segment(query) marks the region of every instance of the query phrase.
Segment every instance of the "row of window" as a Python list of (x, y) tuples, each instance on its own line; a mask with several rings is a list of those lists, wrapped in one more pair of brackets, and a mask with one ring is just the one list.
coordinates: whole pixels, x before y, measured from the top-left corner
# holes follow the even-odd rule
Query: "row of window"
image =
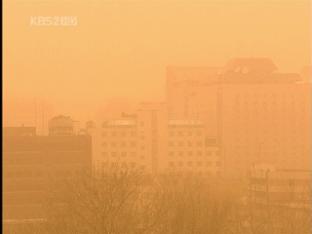
[(137, 143), (135, 142), (109, 142), (111, 143), (107, 142), (102, 142), (102, 146), (105, 147), (110, 147), (108, 146), (113, 147), (136, 147)]
[(190, 151), (186, 152), (180, 151), (176, 152), (174, 151), (170, 151), (169, 154), (169, 156), (216, 156), (214, 155), (219, 156), (219, 151), (205, 151), (207, 152), (199, 151)]
[(200, 131), (195, 131), (197, 132), (193, 131), (170, 131), (169, 134), (169, 136), (176, 136), (180, 137), (185, 136), (202, 136), (202, 132)]
[(175, 146), (184, 147), (182, 146), (194, 147), (192, 146), (201, 147), (204, 145), (203, 142), (199, 141), (195, 142), (188, 141), (188, 142), (179, 141), (179, 142), (170, 141), (168, 144), (168, 146), (172, 147)]
[(221, 174), (220, 171), (217, 171), (213, 172), (209, 170), (202, 171), (200, 170), (196, 171), (188, 170), (175, 170), (174, 173), (175, 175), (184, 176), (194, 175), (205, 176), (217, 176)]
[(109, 168), (107, 167), (118, 168), (134, 168), (145, 169), (145, 166), (144, 165), (140, 165), (134, 162), (121, 162), (123, 163), (115, 162), (104, 162), (100, 165), (102, 165), (102, 169)]
[[(124, 152), (102, 152), (102, 156), (106, 157), (110, 156), (115, 157), (127, 157), (127, 156), (131, 157), (135, 157), (138, 155), (134, 152), (126, 152), (122, 151)], [(142, 155), (141, 158), (144, 158)]]
[(181, 167), (186, 166), (191, 167), (195, 166), (200, 167), (204, 167), (204, 166), (208, 167), (215, 166), (220, 167), (221, 165), (221, 163), (219, 162), (204, 162), (200, 161), (194, 162), (195, 161), (182, 162), (184, 161), (175, 162), (171, 161), (170, 163), (169, 161), (169, 166), (172, 167), (178, 166)]
[(136, 131), (105, 131), (107, 132), (102, 132), (102, 137), (106, 137), (111, 136), (115, 137), (119, 136), (121, 137), (125, 137), (129, 136), (134, 137), (138, 134), (137, 133)]

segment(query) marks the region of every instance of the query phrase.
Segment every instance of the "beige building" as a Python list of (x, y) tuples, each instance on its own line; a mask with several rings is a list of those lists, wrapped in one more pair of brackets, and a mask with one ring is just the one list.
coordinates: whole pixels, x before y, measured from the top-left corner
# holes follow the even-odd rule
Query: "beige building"
[(270, 167), (264, 166), (256, 166), (250, 171), (249, 183), (249, 197), (251, 204), (260, 206), (282, 207), (306, 209), (311, 209), (311, 170), (290, 170), (276, 169), (270, 165)]
[(263, 58), (241, 58), (232, 60), (222, 68), (170, 67), (167, 71), (167, 94), (169, 114), (177, 119), (187, 116), (201, 120), (205, 126), (205, 134), (211, 137), (216, 137), (220, 146), (223, 170), (229, 176), (245, 176), (249, 167), (255, 163), (270, 163), (283, 168), (291, 168), (304, 169), (311, 166), (310, 156), (311, 152), (311, 85), (298, 74), (276, 72), (276, 68), (271, 60)]
[(204, 124), (198, 120), (168, 120), (168, 139), (167, 158), (165, 167), (166, 171), (182, 174), (194, 174), (206, 176), (212, 176), (219, 175), (221, 167), (220, 156), (220, 152), (215, 138), (208, 138), (205, 132)]
[(123, 114), (117, 119), (105, 120), (100, 127), (97, 127), (93, 135), (94, 152), (94, 160), (97, 171), (101, 171), (111, 167), (118, 166), (118, 168), (137, 169), (154, 174), (171, 172), (178, 173), (194, 172), (204, 175), (218, 175), (220, 168), (219, 152), (215, 138), (208, 138), (205, 134), (204, 126), (201, 121), (195, 120), (172, 120), (168, 119), (167, 108), (165, 103), (142, 103), (136, 112), (131, 115)]
[(100, 126), (97, 126), (92, 135), (93, 141), (93, 153), (95, 166), (98, 171), (104, 170), (107, 168), (116, 166), (127, 169), (137, 169), (142, 170), (148, 173), (156, 173), (158, 170), (159, 159), (163, 150), (163, 145), (161, 139), (164, 139), (163, 120), (164, 122), (165, 114), (162, 107), (165, 104), (142, 103), (134, 114), (130, 114), (120, 113), (120, 118), (108, 119), (101, 122)]

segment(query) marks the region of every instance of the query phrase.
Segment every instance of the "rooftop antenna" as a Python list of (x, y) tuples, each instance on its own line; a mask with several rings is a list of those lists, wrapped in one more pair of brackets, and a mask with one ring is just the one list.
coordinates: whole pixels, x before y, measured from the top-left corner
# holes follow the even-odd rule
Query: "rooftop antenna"
[(38, 128), (37, 123), (37, 100), (35, 97), (35, 127), (37, 132), (37, 126)]
[(43, 136), (44, 134), (44, 103), (42, 100), (42, 131), (41, 132)]

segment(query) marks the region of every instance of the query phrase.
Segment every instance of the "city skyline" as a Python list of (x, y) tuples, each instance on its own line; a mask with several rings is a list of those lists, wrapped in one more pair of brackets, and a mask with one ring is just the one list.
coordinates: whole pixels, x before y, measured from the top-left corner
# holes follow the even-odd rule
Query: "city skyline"
[[(235, 1), (231, 0), (213, 1), (165, 1), (161, 0), (149, 2), (137, 1), (65, 1), (67, 2), (46, 0), (37, 5), (35, 1), (15, 1), (4, 1), (4, 29), (6, 33), (4, 37), (4, 104), (9, 106), (12, 99), (45, 99), (58, 108), (57, 112), (62, 113), (69, 109), (75, 111), (82, 106), (86, 109), (95, 109), (101, 106), (103, 101), (111, 98), (160, 100), (165, 98), (165, 82), (166, 66), (222, 66), (230, 59), (236, 57), (269, 57), (276, 63), (280, 71), (291, 72), (300, 72), (304, 66), (311, 66), (311, 20), (310, 13), (311, 5), (309, 0), (285, 1), (281, 2), (273, 0), (261, 1)], [(79, 24), (74, 27), (43, 27), (30, 25), (30, 18), (37, 16), (76, 16)]]
[(310, 234), (312, 225), (311, 199), (312, 163), (312, 0), (4, 0), (3, 75), (3, 120), (2, 124), (3, 146), (2, 156), (3, 168), (3, 231), (7, 234), (217, 234)]
[[(32, 126), (36, 125), (38, 129), (41, 128), (45, 128), (46, 133), (47, 123), (48, 119), (54, 115), (64, 114), (72, 116), (78, 122), (82, 124), (90, 120), (99, 120), (107, 114), (107, 110), (118, 112), (124, 111), (132, 112), (143, 102), (167, 102), (166, 86), (165, 84), (162, 91), (163, 95), (159, 98), (148, 99), (140, 98), (134, 98), (130, 96), (116, 96), (100, 99), (95, 102), (99, 103), (95, 106), (90, 103), (91, 102), (78, 100), (55, 102), (47, 98), (37, 97), (33, 97), (29, 98), (25, 97), (21, 98), (4, 97), (4, 107), (5, 113), (3, 122), (5, 126), (16, 126), (25, 125)], [(225, 64), (217, 66), (183, 66), (181, 65), (169, 66), (164, 67), (165, 72), (162, 78), (162, 83), (166, 83), (168, 68), (174, 68), (195, 69), (199, 68), (206, 69), (218, 69), (221, 71), (227, 65)], [(305, 66), (299, 71), (293, 71), (289, 73), (297, 74), (304, 77), (308, 77), (312, 72), (312, 66)], [(272, 61), (276, 67), (275, 72), (283, 72), (274, 61)], [(14, 113), (23, 113), (23, 117), (18, 118), (14, 117)], [(245, 59), (256, 59), (259, 57), (245, 57)], [(311, 79), (307, 81), (311, 82)]]

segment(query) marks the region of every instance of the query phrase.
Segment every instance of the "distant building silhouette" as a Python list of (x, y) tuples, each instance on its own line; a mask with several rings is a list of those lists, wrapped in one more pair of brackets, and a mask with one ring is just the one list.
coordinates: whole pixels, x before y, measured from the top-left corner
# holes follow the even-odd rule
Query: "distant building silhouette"
[(58, 186), (65, 183), (66, 179), (84, 173), (91, 173), (91, 138), (87, 136), (68, 135), (67, 131), (65, 135), (56, 134), (48, 136), (40, 136), (35, 134), (35, 128), (27, 127), (17, 127), (15, 128), (4, 128), (3, 143), (3, 219), (5, 224), (10, 221), (36, 220), (46, 218), (45, 207), (49, 197), (53, 195), (50, 193), (59, 188)]
[(34, 127), (28, 127), (22, 126), (20, 127), (7, 127), (3, 128), (3, 135), (4, 137), (13, 136), (35, 136), (36, 134), (36, 128)]
[(96, 133), (93, 137), (94, 143), (94, 156), (97, 160), (98, 170), (101, 171), (111, 167), (117, 166), (122, 169), (140, 169), (147, 173), (157, 174), (160, 173), (173, 173), (183, 175), (196, 174), (204, 176), (216, 176), (220, 174), (221, 165), (220, 161), (219, 148), (217, 140), (206, 135), (204, 126), (200, 120), (184, 119), (176, 120), (168, 119), (167, 107), (165, 103), (142, 103), (137, 111), (133, 114), (128, 114), (122, 113), (120, 118), (103, 121), (102, 127), (96, 129)]
[(259, 209), (267, 207), (298, 209), (306, 209), (311, 210), (311, 186), (312, 170), (303, 170), (287, 169), (289, 170), (276, 169), (272, 166), (268, 167), (258, 167), (256, 166), (251, 169), (250, 173), (249, 182), (249, 197), (251, 204)]
[(49, 135), (52, 136), (69, 136), (74, 134), (74, 121), (68, 116), (58, 115), (60, 116), (53, 117), (49, 122)]
[(169, 67), (167, 71), (167, 95), (169, 115), (177, 119), (187, 117), (201, 120), (205, 126), (206, 135), (217, 138), (220, 144), (223, 172), (229, 176), (245, 176), (251, 164), (261, 162), (270, 163), (282, 168), (291, 168), (306, 169), (311, 167), (311, 83), (305, 82), (304, 78), (298, 74), (292, 73), (278, 73), (274, 64), (269, 58), (239, 58), (230, 60), (223, 68)]

